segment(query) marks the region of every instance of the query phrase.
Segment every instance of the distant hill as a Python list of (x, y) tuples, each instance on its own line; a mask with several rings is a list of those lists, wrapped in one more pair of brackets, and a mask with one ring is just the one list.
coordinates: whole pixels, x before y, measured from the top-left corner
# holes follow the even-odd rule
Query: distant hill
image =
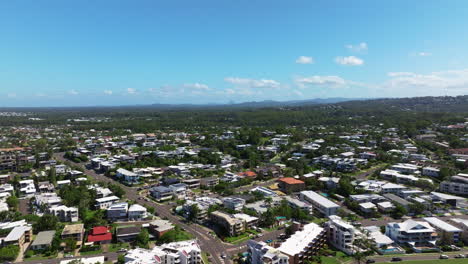
[(449, 96), (433, 97), (423, 97), (401, 98), (397, 98), (375, 99), (363, 101), (359, 100), (355, 101), (339, 102), (337, 105), (347, 108), (351, 108), (356, 109), (356, 108), (380, 110), (394, 110), (407, 111), (430, 112), (461, 112), (468, 113), (468, 94), (463, 96), (457, 96), (453, 97)]
[(148, 107), (161, 109), (176, 108), (265, 108), (272, 107), (295, 106), (312, 105), (327, 104), (331, 104), (355, 100), (368, 100), (370, 99), (356, 98), (318, 98), (314, 99), (301, 100), (281, 101), (268, 100), (260, 101), (255, 101), (238, 103), (222, 104), (155, 104), (144, 106), (142, 107)]

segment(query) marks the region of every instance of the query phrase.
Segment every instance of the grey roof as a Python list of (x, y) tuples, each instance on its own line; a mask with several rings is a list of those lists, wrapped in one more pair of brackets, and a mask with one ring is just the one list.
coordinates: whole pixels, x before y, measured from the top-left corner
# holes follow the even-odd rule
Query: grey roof
[(49, 231), (45, 231), (39, 232), (35, 239), (32, 243), (31, 246), (48, 245), (50, 245), (51, 244), (53, 239), (56, 232), (55, 230), (51, 230)]
[(399, 204), (404, 206), (408, 206), (408, 205), (412, 204), (412, 203), (404, 199), (400, 198), (400, 197), (390, 193), (386, 194), (383, 195), (383, 196), (388, 199)]

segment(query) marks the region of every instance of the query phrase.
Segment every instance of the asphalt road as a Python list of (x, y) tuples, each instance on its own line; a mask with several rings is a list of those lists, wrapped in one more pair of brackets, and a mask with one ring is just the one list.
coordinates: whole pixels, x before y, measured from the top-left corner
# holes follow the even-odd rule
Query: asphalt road
[[(429, 261), (426, 263), (431, 263), (430, 260), (437, 260), (441, 254), (447, 255), (448, 257), (452, 259), (455, 255), (462, 254), (468, 254), (468, 251), (453, 251), (455, 252), (431, 253), (407, 254), (403, 256), (401, 255), (397, 255), (404, 261), (421, 260), (425, 260)], [(370, 259), (374, 259), (377, 263), (386, 262), (390, 262), (393, 256), (391, 255), (388, 255), (384, 256), (373, 256), (368, 258)], [(466, 263), (468, 263), (468, 259), (467, 258)], [(392, 262), (393, 263), (399, 263), (397, 262)]]

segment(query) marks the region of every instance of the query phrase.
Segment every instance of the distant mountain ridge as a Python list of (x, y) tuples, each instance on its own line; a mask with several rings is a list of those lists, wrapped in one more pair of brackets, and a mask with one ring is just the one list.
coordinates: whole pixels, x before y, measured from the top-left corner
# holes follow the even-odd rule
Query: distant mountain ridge
[(144, 106), (144, 107), (165, 108), (210, 108), (214, 107), (233, 108), (260, 108), (271, 107), (294, 106), (310, 105), (329, 104), (333, 104), (343, 102), (358, 100), (371, 100), (373, 99), (361, 98), (345, 98), (338, 97), (334, 98), (320, 98), (300, 100), (280, 101), (269, 100), (259, 101), (243, 102), (239, 103), (217, 104), (214, 103), (210, 104), (153, 104)]

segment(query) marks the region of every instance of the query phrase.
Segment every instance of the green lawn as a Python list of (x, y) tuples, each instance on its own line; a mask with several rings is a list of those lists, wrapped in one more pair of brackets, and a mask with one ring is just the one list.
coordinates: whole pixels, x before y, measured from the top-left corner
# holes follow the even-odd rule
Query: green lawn
[(120, 249), (123, 248), (127, 249), (130, 248), (130, 244), (128, 243), (120, 243), (118, 244), (111, 244), (109, 247), (109, 252), (116, 252)]
[(57, 256), (57, 254), (53, 254), (55, 255), (48, 256), (40, 255), (36, 255), (29, 258), (24, 258), (25, 261), (42, 260), (51, 259), (55, 259)]
[(81, 257), (82, 256), (91, 255), (101, 254), (102, 253), (102, 249), (97, 249), (99, 250), (90, 251), (80, 252)]
[(249, 234), (247, 233), (245, 233), (238, 236), (234, 237), (226, 237), (224, 240), (229, 243), (239, 243), (244, 241), (250, 238)]
[(335, 257), (321, 257), (321, 263), (324, 264), (341, 264), (341, 262)]
[[(429, 264), (427, 263), (434, 264), (464, 264), (468, 263), (468, 260), (464, 259), (435, 259), (433, 260), (421, 260), (407, 261), (397, 262), (395, 263), (402, 264)], [(389, 263), (387, 262), (379, 262), (382, 263)]]

